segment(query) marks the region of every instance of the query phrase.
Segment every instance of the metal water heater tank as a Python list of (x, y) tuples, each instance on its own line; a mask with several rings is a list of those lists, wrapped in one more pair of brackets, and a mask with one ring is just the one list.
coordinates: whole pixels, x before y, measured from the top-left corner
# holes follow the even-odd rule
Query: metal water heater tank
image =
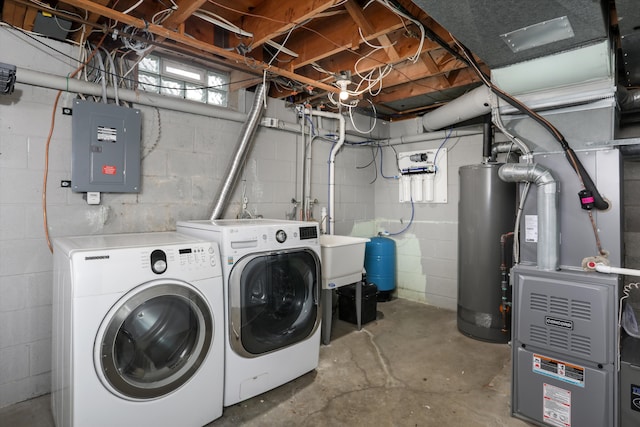
[(373, 237), (366, 243), (365, 252), (365, 260), (364, 265), (367, 276), (367, 281), (376, 285), (378, 289), (378, 301), (387, 301), (391, 298), (391, 294), (396, 286), (396, 246), (395, 241), (389, 238), (379, 236)]
[(459, 169), (460, 183), (460, 196), (458, 210), (458, 292), (457, 321), (458, 329), (464, 334), (477, 339), (495, 342), (508, 342), (510, 338), (510, 326), (500, 309), (502, 304), (501, 273), (501, 236), (513, 230), (515, 223), (516, 184), (503, 182), (498, 176), (498, 170), (502, 164), (489, 163), (464, 166)]

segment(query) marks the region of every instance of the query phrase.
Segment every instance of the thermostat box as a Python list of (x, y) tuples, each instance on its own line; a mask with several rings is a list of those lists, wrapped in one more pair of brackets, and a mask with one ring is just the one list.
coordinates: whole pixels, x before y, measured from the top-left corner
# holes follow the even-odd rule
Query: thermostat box
[(72, 192), (97, 192), (136, 193), (140, 192), (140, 160), (141, 111), (137, 109), (121, 107), (116, 105), (79, 100), (74, 100), (72, 115)]

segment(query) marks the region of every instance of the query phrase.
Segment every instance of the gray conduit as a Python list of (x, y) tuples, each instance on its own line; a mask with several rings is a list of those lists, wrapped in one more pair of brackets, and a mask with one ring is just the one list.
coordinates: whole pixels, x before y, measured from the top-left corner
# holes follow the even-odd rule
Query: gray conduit
[(559, 269), (559, 230), (557, 208), (558, 202), (557, 183), (549, 169), (541, 165), (533, 164), (504, 164), (498, 171), (499, 177), (505, 182), (533, 182), (537, 187), (538, 238), (537, 247), (537, 266), (539, 270), (553, 271)]
[(249, 113), (247, 120), (242, 127), (233, 157), (225, 173), (225, 180), (222, 186), (221, 186), (215, 199), (215, 204), (210, 219), (213, 220), (221, 218), (231, 195), (244, 164), (256, 130), (259, 124), (264, 108), (264, 103), (269, 85), (268, 84), (259, 84), (256, 89), (256, 93), (251, 111)]
[[(239, 122), (247, 121), (247, 115), (228, 109), (166, 96), (142, 91), (137, 92), (129, 89), (118, 89), (117, 93), (120, 100), (148, 106), (189, 113)], [(19, 66), (16, 71), (16, 82), (29, 85), (95, 96), (102, 96), (102, 89), (101, 85), (89, 82), (31, 70)], [(106, 90), (107, 97), (115, 99), (116, 94), (114, 88), (110, 86)]]

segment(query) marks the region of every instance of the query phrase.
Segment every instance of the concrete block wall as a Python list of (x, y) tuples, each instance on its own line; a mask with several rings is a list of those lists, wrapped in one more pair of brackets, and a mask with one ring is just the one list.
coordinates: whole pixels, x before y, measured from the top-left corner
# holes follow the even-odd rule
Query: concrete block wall
[[(448, 188), (447, 203), (414, 203), (413, 223), (401, 234), (390, 237), (396, 241), (397, 261), (397, 296), (453, 310), (457, 309), (457, 263), (458, 207), (459, 185), (458, 168), (465, 165), (479, 163), (481, 159), (482, 135), (447, 139), (444, 145), (448, 150), (447, 179)], [(379, 174), (376, 183), (376, 230), (396, 233), (404, 229), (411, 221), (411, 205), (407, 203), (399, 203), (399, 185), (397, 179), (384, 179)], [(444, 140), (438, 140), (396, 145), (394, 150), (385, 146), (383, 150), (383, 171), (385, 176), (397, 176), (396, 152), (438, 148)], [(405, 127), (413, 127), (412, 120), (398, 125)]]
[[(0, 97), (0, 408), (50, 391), (51, 345), (52, 256), (46, 244), (42, 219), (41, 195), (44, 165), (44, 147), (49, 129), (54, 99), (57, 91), (17, 83), (14, 94)], [(94, 206), (87, 205), (82, 195), (60, 187), (60, 181), (71, 179), (71, 117), (61, 115), (61, 107), (71, 105), (74, 94), (63, 94), (55, 116), (56, 124), (50, 149), (47, 194), (49, 228), (52, 237), (87, 234), (102, 234), (174, 230), (176, 220), (209, 219), (213, 205), (213, 201), (235, 147), (242, 123), (138, 105), (142, 113), (142, 191), (138, 194), (102, 194), (102, 204)], [(291, 199), (301, 193), (301, 135), (280, 130), (259, 128), (253, 146), (224, 217), (234, 218), (240, 211), (243, 194), (248, 199), (248, 211), (266, 218), (284, 219), (291, 210)], [(365, 215), (373, 215), (373, 190), (367, 173), (357, 169), (357, 150), (346, 146), (339, 155), (336, 164), (336, 176), (345, 186), (336, 199), (350, 205), (349, 209), (337, 208), (339, 227), (343, 230)], [(65, 76), (77, 66), (71, 60), (32, 42), (24, 42), (23, 36), (3, 28), (0, 34), (4, 62), (39, 71)], [(314, 143), (314, 166), (322, 180), (314, 182), (313, 195), (326, 205), (326, 161), (331, 143)], [(294, 112), (279, 101), (270, 99), (265, 114), (292, 123), (297, 120)], [(73, 48), (63, 43), (44, 40), (71, 57), (76, 54)], [(239, 103), (246, 111), (251, 104), (252, 94), (240, 92)]]

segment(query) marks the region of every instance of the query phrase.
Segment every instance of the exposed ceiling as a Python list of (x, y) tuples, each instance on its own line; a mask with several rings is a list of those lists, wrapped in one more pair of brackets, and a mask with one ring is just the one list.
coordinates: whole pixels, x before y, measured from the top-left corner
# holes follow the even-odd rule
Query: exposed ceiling
[[(84, 24), (94, 29), (89, 38), (95, 43), (108, 31), (104, 44), (108, 49), (126, 53), (123, 36), (152, 46), (149, 50), (167, 53), (228, 70), (231, 74), (231, 90), (255, 85), (262, 80), (264, 70), (273, 82), (269, 96), (333, 108), (328, 93), (337, 101), (339, 90), (335, 82), (347, 72), (352, 82), (348, 87), (351, 91), (362, 91), (359, 96), (352, 95), (349, 102), (359, 98), (359, 107), (368, 108), (374, 103), (378, 115), (390, 119), (411, 117), (425, 112), (451, 100), (478, 85), (480, 80), (461, 58), (451, 35), (434, 18), (443, 24), (482, 58), (493, 66), (489, 53), (497, 52), (503, 55), (507, 48), (500, 36), (503, 32), (538, 22), (533, 20), (567, 16), (577, 24), (577, 37), (584, 30), (590, 38), (594, 21), (600, 24), (596, 37), (607, 36), (609, 30), (608, 9), (612, 11), (612, 24), (616, 21), (614, 1), (589, 2), (586, 9), (582, 0), (544, 0), (545, 8), (527, 0), (482, 1), (460, 0), (156, 0), (64, 0), (45, 3), (38, 0), (0, 0), (3, 22), (30, 31), (38, 28), (38, 21), (49, 14), (69, 23), (69, 31), (56, 36), (80, 41), (82, 31), (74, 31)], [(480, 61), (481, 68), (488, 73), (489, 68)], [(631, 0), (617, 0), (624, 5)], [(540, 56), (552, 50), (541, 50)], [(433, 17), (423, 11), (432, 11)]]
[[(336, 76), (345, 71), (350, 73), (352, 82), (347, 88), (353, 91), (364, 88), (383, 73), (382, 84), (373, 83), (370, 91), (364, 91), (358, 98), (362, 107), (369, 107), (368, 98), (375, 104), (378, 114), (391, 118), (415, 115), (453, 99), (477, 84), (479, 80), (467, 66), (453, 55), (453, 42), (449, 33), (409, 0), (394, 0), (390, 7), (399, 8), (399, 15), (378, 1), (342, 0), (173, 0), (66, 0), (44, 3), (37, 0), (5, 0), (2, 11), (2, 21), (32, 32), (38, 20), (49, 13), (71, 24), (70, 31), (60, 36), (79, 41), (82, 31), (73, 31), (84, 23), (94, 27), (94, 33), (89, 37), (96, 43), (107, 28), (112, 36), (105, 39), (105, 45), (112, 49), (127, 51), (118, 35), (122, 35), (126, 26), (138, 28), (137, 36), (153, 45), (155, 50), (174, 53), (231, 70), (232, 89), (252, 86), (261, 81), (264, 68), (277, 84), (272, 85), (270, 96), (332, 107), (326, 93), (335, 92), (334, 100), (338, 100)], [(424, 36), (420, 27), (406, 17), (420, 21), (425, 30)], [(153, 41), (148, 40), (144, 29), (153, 35)], [(242, 35), (231, 29), (235, 27), (242, 30)]]

